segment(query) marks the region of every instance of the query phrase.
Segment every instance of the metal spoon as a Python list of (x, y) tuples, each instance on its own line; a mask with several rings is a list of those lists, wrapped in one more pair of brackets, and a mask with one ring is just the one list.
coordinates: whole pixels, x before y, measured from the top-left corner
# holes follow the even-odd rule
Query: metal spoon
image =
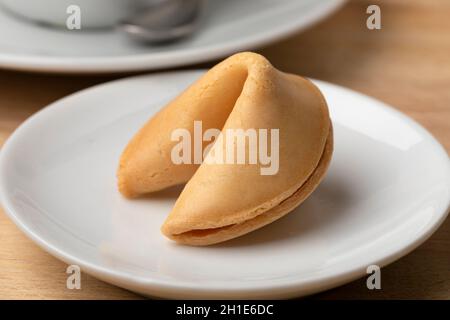
[(196, 29), (199, 18), (203, 0), (162, 0), (141, 9), (135, 14), (120, 23), (119, 28), (134, 39), (141, 42), (152, 43), (158, 43), (174, 41), (192, 34)]

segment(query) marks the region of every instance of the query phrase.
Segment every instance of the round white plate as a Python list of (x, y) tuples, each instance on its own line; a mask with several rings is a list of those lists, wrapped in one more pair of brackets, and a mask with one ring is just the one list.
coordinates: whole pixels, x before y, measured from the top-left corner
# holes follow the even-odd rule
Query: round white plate
[(410, 119), (380, 102), (349, 90), (325, 82), (315, 81), (328, 100), (335, 131), (335, 150), (330, 169), (324, 181), (306, 202), (284, 218), (246, 236), (212, 247), (190, 247), (177, 245), (160, 234), (160, 227), (177, 198), (180, 187), (138, 200), (127, 200), (117, 192), (115, 174), (119, 156), (128, 141), (141, 125), (162, 106), (201, 75), (198, 70), (135, 77), (104, 84), (72, 95), (55, 103), (32, 116), (9, 138), (0, 154), (0, 195), (4, 208), (14, 222), (34, 241), (51, 254), (103, 280), (146, 295), (176, 298), (274, 298), (300, 296), (333, 287), (364, 275), (367, 267), (372, 264), (383, 266), (408, 253), (431, 235), (445, 218), (449, 205), (450, 169), (448, 155), (430, 134)]
[(171, 45), (159, 46), (143, 46), (128, 40), (125, 36), (114, 30), (94, 31), (75, 31), (59, 30), (33, 24), (16, 18), (0, 9), (0, 67), (6, 68), (50, 72), (115, 72), (172, 67), (205, 61), (225, 56), (238, 51), (249, 50), (287, 36), (307, 27), (330, 14), (342, 4), (345, 0), (226, 0), (207, 0), (201, 26), (194, 37)]

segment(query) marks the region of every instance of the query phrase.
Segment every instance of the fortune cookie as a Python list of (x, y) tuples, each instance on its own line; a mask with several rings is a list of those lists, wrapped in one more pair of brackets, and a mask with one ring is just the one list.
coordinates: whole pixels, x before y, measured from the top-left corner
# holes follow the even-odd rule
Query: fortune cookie
[[(179, 243), (190, 245), (209, 245), (225, 241), (246, 234), (278, 219), (294, 209), (312, 193), (324, 176), (330, 162), (333, 148), (333, 134), (326, 101), (317, 87), (307, 79), (277, 70), (262, 55), (246, 52), (233, 55), (211, 69), (155, 115), (141, 128), (128, 144), (121, 157), (117, 175), (119, 191), (125, 196), (130, 198), (187, 182), (173, 209), (162, 226), (163, 234)], [(195, 161), (181, 163), (173, 160), (174, 152), (181, 142), (173, 139), (173, 132), (181, 129), (192, 136), (196, 136), (195, 122), (201, 122), (203, 132), (216, 129), (219, 134), (213, 139), (202, 140), (203, 162)], [(237, 140), (227, 141), (227, 132), (249, 133), (241, 141), (246, 141), (243, 151), (246, 160), (253, 158), (253, 164), (249, 161), (239, 162), (218, 161), (218, 155), (230, 155), (230, 145), (236, 160)], [(256, 152), (257, 160), (255, 164), (255, 143), (250, 143), (251, 138), (259, 137), (252, 132), (265, 132), (268, 137), (267, 155), (278, 155), (276, 168), (270, 172), (262, 160), (260, 151), (266, 147), (258, 143)], [(198, 154), (192, 142), (182, 156)]]

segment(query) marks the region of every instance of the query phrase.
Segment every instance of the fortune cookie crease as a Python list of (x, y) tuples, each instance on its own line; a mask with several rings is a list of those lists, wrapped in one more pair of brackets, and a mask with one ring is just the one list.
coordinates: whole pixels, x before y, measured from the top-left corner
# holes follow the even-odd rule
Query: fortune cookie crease
[[(248, 233), (272, 222), (290, 212), (307, 198), (319, 184), (326, 172), (331, 158), (333, 147), (332, 127), (326, 102), (320, 91), (312, 82), (299, 76), (285, 73), (274, 68), (266, 58), (254, 53), (246, 52), (233, 55), (215, 66), (151, 118), (134, 136), (123, 152), (117, 174), (119, 191), (125, 196), (131, 198), (187, 182), (174, 207), (161, 228), (163, 234), (179, 243), (190, 245), (208, 245), (225, 241)], [(222, 134), (229, 129), (277, 129), (279, 133), (278, 142), (279, 164), (276, 174), (267, 175), (261, 174), (261, 164), (238, 164), (204, 163), (175, 164), (171, 157), (172, 150), (178, 142), (171, 139), (173, 131), (182, 128), (194, 135), (194, 121), (201, 121), (203, 130), (220, 129)], [(210, 150), (225, 148), (225, 144), (215, 143)]]

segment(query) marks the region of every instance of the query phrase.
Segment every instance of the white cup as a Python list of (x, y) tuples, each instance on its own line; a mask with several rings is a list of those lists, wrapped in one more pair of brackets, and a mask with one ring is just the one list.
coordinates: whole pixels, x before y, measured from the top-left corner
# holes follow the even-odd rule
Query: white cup
[(121, 20), (131, 15), (138, 5), (144, 2), (149, 2), (149, 0), (0, 0), (3, 7), (16, 14), (34, 21), (61, 27), (65, 27), (69, 14), (67, 10), (69, 6), (75, 5), (80, 8), (81, 16), (81, 28), (101, 28), (114, 26)]

